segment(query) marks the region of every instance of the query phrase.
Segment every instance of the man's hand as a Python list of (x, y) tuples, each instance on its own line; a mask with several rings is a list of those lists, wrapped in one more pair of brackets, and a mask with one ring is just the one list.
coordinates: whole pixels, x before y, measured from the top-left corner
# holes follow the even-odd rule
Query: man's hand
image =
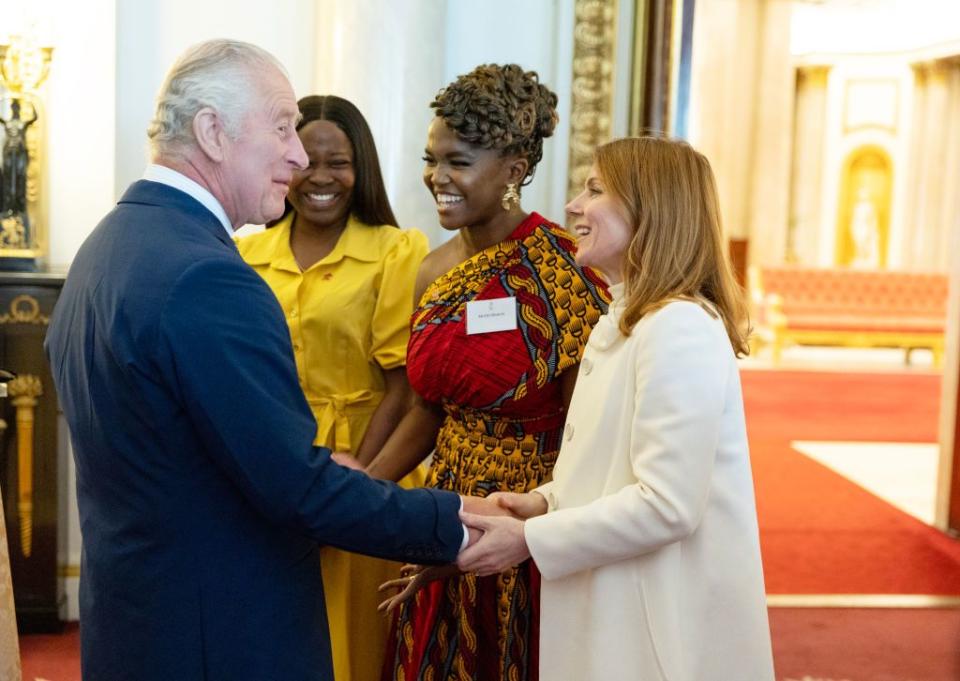
[[(463, 503), (463, 512), (479, 515), (494, 515), (505, 516), (510, 515), (509, 511), (500, 505), (491, 496), (486, 498), (467, 496), (461, 496)], [(466, 525), (469, 537), (467, 546), (473, 546), (480, 539), (482, 532), (478, 529)]]
[(460, 517), (471, 531), (477, 530), (483, 533), (480, 540), (464, 549), (457, 558), (457, 566), (464, 572), (472, 572), (481, 577), (499, 573), (525, 560), (530, 557), (523, 530), (524, 521), (509, 516), (486, 516), (463, 512)]
[(492, 494), (487, 498), (494, 501), (502, 508), (508, 511), (516, 518), (525, 519), (545, 514), (548, 510), (548, 503), (544, 496), (536, 492), (532, 492), (523, 494), (510, 492), (497, 492)]

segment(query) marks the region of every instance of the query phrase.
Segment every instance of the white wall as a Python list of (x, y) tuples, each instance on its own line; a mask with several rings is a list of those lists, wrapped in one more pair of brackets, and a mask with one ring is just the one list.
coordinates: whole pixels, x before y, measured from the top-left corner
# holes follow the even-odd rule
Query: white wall
[(428, 124), (433, 116), (428, 104), (440, 88), (481, 63), (515, 63), (540, 73), (541, 81), (558, 93), (561, 122), (553, 138), (546, 142), (544, 155), (534, 180), (523, 192), (523, 207), (562, 222), (568, 150), (573, 13), (573, 0), (489, 0), (483, 3), (466, 0), (365, 0), (359, 3), (342, 0), (317, 0), (315, 76), (313, 94), (336, 94), (353, 101), (364, 114), (374, 134), (390, 201), (401, 225), (417, 227), (426, 233), (434, 246), (452, 235), (439, 227), (435, 206), (422, 181), (422, 157)]
[(484, 63), (516, 63), (528, 70), (538, 71), (541, 82), (558, 94), (560, 122), (553, 136), (544, 142), (544, 154), (532, 183), (523, 189), (522, 207), (528, 211), (533, 210), (558, 223), (563, 224), (569, 148), (574, 8), (573, 0), (488, 0), (481, 2), (450, 0), (447, 11), (446, 32), (447, 45), (444, 72), (444, 84)]
[(82, 3), (65, 0), (35, 0), (26, 6), (3, 7), (4, 20), (0, 32), (14, 34), (31, 31), (42, 45), (54, 45), (54, 53), (47, 82), (42, 88), (47, 129), (47, 148), (56, 150), (47, 160), (47, 181), (43, 190), (48, 199), (48, 224), (49, 262), (55, 266), (68, 264), (85, 236), (113, 203), (113, 176), (114, 130), (115, 0), (87, 0)]
[(116, 103), (116, 170), (115, 193), (118, 198), (128, 185), (141, 176), (146, 162), (146, 129), (152, 114), (155, 95), (169, 66), (184, 49), (206, 39), (226, 37), (253, 42), (274, 54), (287, 68), (296, 92), (307, 92), (313, 80), (313, 50), (314, 0), (271, 0), (267, 2), (226, 0), (117, 0), (116, 38), (117, 52)]
[(333, 94), (348, 99), (360, 109), (373, 132), (390, 201), (400, 225), (404, 227), (416, 227), (428, 233), (436, 244), (441, 232), (436, 226), (436, 210), (420, 179), (425, 132), (430, 119), (427, 103), (443, 82), (445, 2), (434, 0), (367, 0), (363, 2), (345, 2), (341, 0), (318, 0), (316, 18), (315, 80), (312, 89), (303, 94)]
[(794, 55), (848, 55), (884, 54), (922, 50), (929, 56), (955, 53), (955, 47), (960, 41), (960, 3), (955, 0), (887, 0), (883, 2), (824, 2), (817, 4), (806, 2), (794, 2), (791, 50)]

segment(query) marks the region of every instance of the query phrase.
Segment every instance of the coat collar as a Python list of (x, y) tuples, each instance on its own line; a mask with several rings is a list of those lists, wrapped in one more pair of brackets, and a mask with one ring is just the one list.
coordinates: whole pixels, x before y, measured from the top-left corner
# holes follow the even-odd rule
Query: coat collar
[(148, 180), (139, 180), (130, 185), (117, 204), (134, 204), (154, 206), (183, 211), (214, 235), (218, 240), (233, 247), (234, 245), (220, 221), (213, 213), (194, 198), (182, 191), (164, 184)]

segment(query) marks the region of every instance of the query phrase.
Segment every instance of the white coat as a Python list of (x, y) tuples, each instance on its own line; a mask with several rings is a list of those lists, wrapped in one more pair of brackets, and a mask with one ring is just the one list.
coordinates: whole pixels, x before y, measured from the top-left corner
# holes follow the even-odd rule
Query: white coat
[(563, 443), (552, 481), (537, 489), (548, 499), (549, 513), (526, 522), (525, 535), (532, 557), (542, 574), (540, 678), (551, 681), (772, 681), (774, 677), (753, 490), (738, 369), (723, 323), (694, 302), (676, 301), (642, 319), (627, 338), (618, 331), (622, 286), (616, 286), (610, 313), (600, 319), (587, 345), (568, 415)]

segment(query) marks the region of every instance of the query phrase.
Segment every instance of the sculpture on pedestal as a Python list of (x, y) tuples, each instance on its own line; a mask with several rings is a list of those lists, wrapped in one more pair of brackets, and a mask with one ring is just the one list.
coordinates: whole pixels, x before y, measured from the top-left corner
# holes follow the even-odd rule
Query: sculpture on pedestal
[(30, 221), (27, 209), (27, 173), (30, 160), (26, 142), (26, 134), (28, 127), (37, 121), (37, 114), (33, 110), (29, 119), (22, 118), (20, 100), (13, 99), (10, 106), (11, 112), (9, 118), (0, 117), (4, 132), (2, 159), (2, 170), (0, 176), (0, 223), (2, 227), (0, 234), (0, 245), (9, 248), (28, 248), (30, 241)]
[(9, 120), (0, 117), (5, 136), (2, 155), (3, 181), (2, 203), (0, 203), (0, 211), (26, 212), (26, 197), (27, 169), (29, 158), (26, 142), (26, 129), (38, 119), (35, 111), (27, 121), (21, 117), (21, 105), (19, 100), (15, 99), (11, 101), (11, 114)]
[(41, 48), (28, 38), (12, 36), (9, 44), (0, 44), (0, 134), (2, 138), (2, 159), (0, 163), (0, 269), (36, 270), (38, 260), (46, 254), (45, 223), (45, 203), (41, 186), (43, 181), (43, 128), (42, 102), (38, 89), (47, 75), (53, 48)]

